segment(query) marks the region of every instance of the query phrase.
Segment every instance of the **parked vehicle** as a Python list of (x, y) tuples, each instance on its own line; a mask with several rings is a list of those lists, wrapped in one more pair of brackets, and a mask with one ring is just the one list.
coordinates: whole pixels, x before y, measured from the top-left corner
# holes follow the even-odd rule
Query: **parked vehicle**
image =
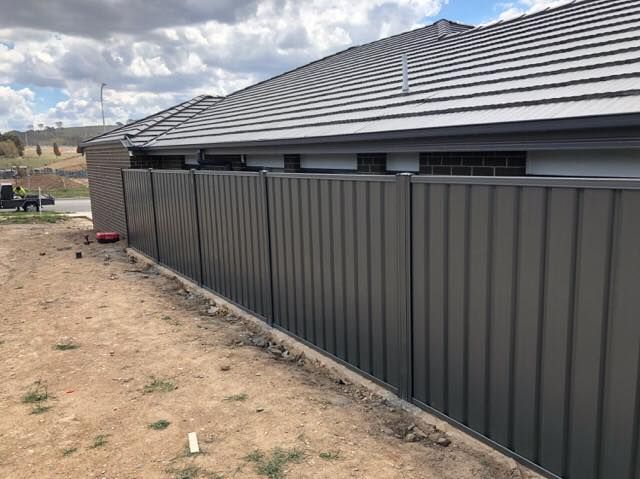
[(13, 209), (26, 211), (39, 211), (41, 206), (49, 206), (55, 204), (55, 198), (49, 195), (39, 195), (36, 193), (29, 193), (23, 198), (14, 195), (14, 192), (12, 184), (7, 183), (0, 185), (0, 209)]

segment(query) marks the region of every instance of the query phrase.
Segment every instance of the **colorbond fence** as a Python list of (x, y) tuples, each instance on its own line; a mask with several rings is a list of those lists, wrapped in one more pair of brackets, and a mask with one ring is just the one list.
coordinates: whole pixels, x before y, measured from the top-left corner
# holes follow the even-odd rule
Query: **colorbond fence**
[(640, 373), (640, 181), (382, 176), (124, 170), (130, 246), (263, 318), (266, 322), (293, 335), (391, 389), (400, 396), (443, 417), (552, 476), (586, 479), (638, 478)]

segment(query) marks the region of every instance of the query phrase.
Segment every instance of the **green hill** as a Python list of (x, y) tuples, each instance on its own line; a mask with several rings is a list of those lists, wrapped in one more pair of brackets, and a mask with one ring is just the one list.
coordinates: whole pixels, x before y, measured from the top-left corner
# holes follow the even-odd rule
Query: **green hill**
[[(29, 145), (34, 145), (39, 144), (43, 146), (53, 145), (54, 141), (57, 145), (76, 146), (83, 141), (103, 133), (104, 129), (101, 125), (99, 126), (71, 127), (56, 128), (48, 127), (43, 130), (30, 130), (26, 132), (26, 139)], [(18, 134), (24, 145), (25, 141), (25, 131), (11, 131), (10, 133)], [(106, 125), (106, 131), (110, 131), (118, 127), (114, 125)]]

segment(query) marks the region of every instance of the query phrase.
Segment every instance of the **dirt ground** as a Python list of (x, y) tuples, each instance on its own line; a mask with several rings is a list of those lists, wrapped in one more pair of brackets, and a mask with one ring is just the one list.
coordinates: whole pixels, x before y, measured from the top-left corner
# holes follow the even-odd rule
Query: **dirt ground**
[(12, 181), (21, 184), (31, 190), (36, 190), (40, 188), (45, 191), (60, 189), (64, 188), (69, 189), (86, 187), (88, 183), (86, 178), (67, 178), (56, 175), (33, 175), (28, 178), (22, 178)]
[[(176, 281), (126, 257), (122, 245), (81, 244), (90, 224), (82, 219), (51, 225), (0, 226), (0, 286), (2, 293), (0, 327), (0, 477), (5, 478), (335, 478), (396, 478), (497, 479), (537, 477), (483, 446), (437, 430), (314, 362), (291, 354), (294, 360), (282, 359), (282, 347), (266, 343), (250, 323), (211, 309), (206, 300), (188, 292)], [(202, 452), (192, 455), (188, 453), (187, 434), (196, 431)], [(76, 250), (83, 253), (83, 259), (75, 259)]]

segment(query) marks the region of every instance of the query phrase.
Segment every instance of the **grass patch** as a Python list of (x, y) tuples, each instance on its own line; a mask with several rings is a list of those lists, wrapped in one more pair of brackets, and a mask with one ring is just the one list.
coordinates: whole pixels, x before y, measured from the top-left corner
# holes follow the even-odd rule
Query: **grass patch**
[(245, 459), (255, 465), (255, 472), (259, 475), (265, 476), (271, 479), (281, 479), (285, 477), (285, 467), (290, 463), (300, 463), (304, 457), (304, 453), (299, 449), (290, 449), (274, 448), (268, 455), (258, 449), (247, 455)]
[(170, 316), (167, 315), (160, 318), (164, 321), (174, 326), (180, 326), (181, 324), (179, 320), (175, 319)]
[(89, 189), (86, 185), (82, 187), (51, 189), (46, 192), (51, 195), (55, 198), (82, 198), (89, 197)]
[[(15, 166), (25, 166), (33, 168), (48, 166), (58, 162), (75, 158), (79, 158), (79, 161), (83, 161), (81, 155), (76, 152), (76, 146), (64, 145), (60, 138), (53, 138), (45, 144), (41, 143), (42, 153), (41, 157), (37, 155), (35, 146), (25, 147), (24, 153), (24, 157), (0, 157), (0, 169), (9, 168)], [(57, 141), (61, 149), (61, 156), (54, 156), (52, 145), (52, 141)], [(30, 144), (33, 140), (29, 138)]]
[(165, 420), (162, 419), (148, 425), (149, 430), (150, 429), (157, 430), (163, 430), (167, 428), (171, 423), (169, 421)]
[(108, 443), (107, 436), (105, 435), (99, 435), (94, 438), (93, 442), (90, 447), (90, 449), (94, 449), (102, 447)]
[(320, 458), (328, 461), (337, 460), (340, 458), (340, 451), (328, 451), (324, 452), (321, 452), (319, 455)]
[(200, 455), (204, 453), (201, 447), (199, 452), (192, 453), (190, 449), (189, 442), (187, 441), (184, 446), (182, 452), (181, 456), (177, 456), (180, 457), (190, 457)]
[(45, 406), (40, 403), (38, 403), (34, 406), (33, 406), (30, 414), (35, 415), (43, 414), (44, 413), (51, 409), (51, 407), (49, 406)]
[(178, 389), (172, 381), (168, 379), (164, 379), (153, 377), (151, 377), (151, 381), (144, 386), (143, 390), (145, 394), (156, 392), (169, 392)]
[(14, 212), (4, 212), (0, 213), (0, 225), (9, 224), (51, 224), (68, 220), (68, 217), (59, 213), (53, 212), (30, 213), (24, 212)]
[(191, 465), (183, 469), (173, 472), (174, 479), (195, 479), (200, 477), (201, 469), (199, 466)]
[(73, 350), (79, 348), (79, 345), (75, 343), (71, 342), (62, 342), (54, 345), (54, 349), (58, 350), (63, 351)]
[(67, 457), (71, 455), (77, 451), (77, 448), (75, 447), (71, 447), (73, 448), (67, 448), (63, 449), (63, 457)]
[(224, 398), (224, 401), (245, 401), (248, 397), (249, 396), (245, 393), (239, 393), (241, 394), (237, 394), (229, 396)]
[(263, 452), (257, 449), (247, 455), (245, 458), (248, 462), (259, 463), (264, 461), (265, 456)]
[(46, 382), (39, 380), (31, 385), (26, 393), (22, 397), (22, 403), (33, 404), (40, 403), (48, 399), (48, 392)]

